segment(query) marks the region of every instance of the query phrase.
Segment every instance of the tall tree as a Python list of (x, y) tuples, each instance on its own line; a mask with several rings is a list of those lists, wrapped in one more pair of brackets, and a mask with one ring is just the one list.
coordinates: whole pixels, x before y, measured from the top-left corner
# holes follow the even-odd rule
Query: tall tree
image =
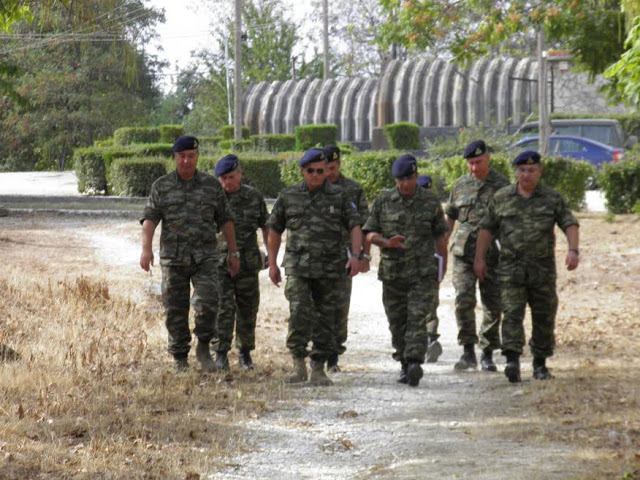
[(629, 28), (625, 43), (626, 50), (617, 62), (611, 65), (605, 72), (605, 77), (609, 79), (608, 91), (613, 98), (623, 101), (629, 105), (640, 106), (640, 4), (635, 0), (624, 0), (622, 10), (626, 17)]
[[(9, 33), (15, 23), (23, 21), (29, 22), (34, 18), (28, 7), (22, 0), (5, 0), (0, 3), (0, 32)], [(13, 101), (18, 102), (23, 100), (16, 91), (14, 87), (13, 80), (17, 73), (17, 68), (12, 64), (8, 63), (4, 60), (0, 60), (0, 93), (7, 97)], [(0, 36), (1, 41), (5, 37)], [(0, 49), (3, 42), (0, 41)]]
[(144, 121), (159, 94), (155, 86), (154, 60), (137, 49), (152, 33), (151, 27), (161, 16), (153, 10), (146, 8), (141, 0), (110, 0), (54, 1), (31, 2), (30, 9), (34, 16), (33, 24), (23, 23), (16, 28), (9, 43), (4, 41), (2, 54), (18, 67), (20, 73), (15, 82), (16, 89), (27, 101), (28, 105), (13, 105), (3, 99), (0, 108), (0, 168), (4, 169), (63, 168), (75, 147), (91, 144), (94, 139), (109, 136), (116, 127)]

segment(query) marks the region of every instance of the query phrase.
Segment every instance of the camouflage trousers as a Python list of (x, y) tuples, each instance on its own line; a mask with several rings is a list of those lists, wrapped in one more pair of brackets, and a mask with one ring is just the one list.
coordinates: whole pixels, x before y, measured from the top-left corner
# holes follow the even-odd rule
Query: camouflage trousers
[(342, 291), (343, 297), (335, 328), (335, 346), (338, 355), (342, 355), (346, 350), (345, 344), (347, 340), (348, 332), (348, 319), (350, 307), (350, 301), (352, 289), (352, 277), (345, 276), (340, 287)]
[(417, 279), (403, 280), (383, 281), (383, 302), (392, 338), (392, 345), (394, 349), (393, 358), (398, 361), (403, 362), (414, 361), (424, 363), (428, 339), (427, 334), (427, 315), (432, 312), (435, 300), (435, 289), (433, 284), (437, 282), (434, 275)]
[[(342, 303), (342, 294), (339, 280), (335, 278), (307, 278), (293, 275), (289, 275), (286, 282), (285, 295), (290, 304), (290, 313), (286, 345), (293, 357), (304, 357), (308, 355), (315, 361), (324, 362), (331, 354), (335, 353), (335, 327)], [(311, 352), (307, 352), (307, 346), (311, 340), (312, 344)]]
[[(458, 329), (458, 344), (463, 345), (479, 343), (479, 347), (483, 350), (488, 349), (492, 351), (500, 348), (500, 331), (501, 307), (500, 286), (496, 274), (496, 262), (488, 262), (488, 271), (483, 281), (479, 282), (473, 270), (473, 261), (469, 261), (464, 257), (454, 256), (453, 269), (453, 284), (456, 292), (455, 303), (455, 312)], [(475, 308), (477, 303), (476, 296), (476, 286), (477, 282), (479, 287), (483, 313), (479, 336), (476, 332)]]
[(556, 292), (556, 280), (555, 259), (527, 263), (521, 261), (501, 262), (499, 269), (499, 278), (501, 285), (501, 294), (503, 310), (502, 335), (502, 353), (509, 351), (521, 354), (523, 350), (525, 335), (523, 324), (527, 303), (530, 307), (532, 320), (532, 331), (529, 343), (532, 356), (546, 358), (552, 356), (554, 351), (555, 341), (554, 331), (558, 300)]
[[(166, 325), (168, 332), (168, 353), (179, 356), (187, 355), (190, 349), (191, 335), (189, 324), (189, 308), (192, 303), (195, 313), (195, 327), (193, 332), (200, 341), (208, 342), (216, 336), (216, 320), (218, 296), (217, 262), (212, 259), (199, 264), (193, 263), (189, 266), (162, 266), (162, 296), (166, 314)], [(191, 286), (193, 284), (193, 295), (190, 300)]]
[(218, 270), (220, 282), (219, 308), (217, 320), (217, 329), (218, 337), (215, 347), (215, 351), (230, 351), (235, 327), (235, 345), (238, 350), (250, 351), (255, 349), (255, 335), (256, 321), (260, 299), (258, 271), (242, 271), (234, 278), (230, 277), (228, 270), (226, 266)]
[(438, 333), (439, 321), (437, 314), (437, 309), (439, 305), (439, 288), (440, 284), (438, 282), (434, 282), (434, 290), (433, 295), (434, 299), (432, 309), (427, 315), (426, 319), (427, 331), (429, 339), (436, 339), (440, 337)]

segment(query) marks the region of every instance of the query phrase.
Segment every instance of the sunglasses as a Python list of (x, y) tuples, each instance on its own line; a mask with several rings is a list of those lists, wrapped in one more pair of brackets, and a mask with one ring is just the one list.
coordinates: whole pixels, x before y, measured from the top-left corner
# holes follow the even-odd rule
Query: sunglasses
[(317, 169), (311, 168), (307, 168), (306, 171), (307, 173), (312, 174), (316, 173), (320, 174), (320, 175), (324, 173), (324, 168), (315, 168)]

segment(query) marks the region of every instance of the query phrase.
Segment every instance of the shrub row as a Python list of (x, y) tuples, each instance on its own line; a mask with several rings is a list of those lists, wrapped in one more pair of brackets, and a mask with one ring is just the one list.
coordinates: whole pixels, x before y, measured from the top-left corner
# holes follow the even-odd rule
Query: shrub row
[(638, 208), (640, 201), (640, 153), (627, 155), (624, 160), (618, 163), (605, 164), (601, 169), (597, 177), (598, 186), (603, 190), (607, 204), (607, 207), (610, 212), (619, 214), (632, 213), (640, 214)]

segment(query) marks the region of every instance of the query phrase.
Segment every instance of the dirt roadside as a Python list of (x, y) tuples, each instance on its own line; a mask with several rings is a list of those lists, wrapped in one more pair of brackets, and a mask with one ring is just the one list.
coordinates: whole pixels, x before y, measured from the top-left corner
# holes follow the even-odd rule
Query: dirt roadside
[[(558, 351), (550, 365), (557, 379), (543, 384), (531, 381), (530, 356), (524, 357), (523, 384), (510, 386), (503, 375), (478, 372), (453, 373), (453, 365), (460, 354), (452, 308), (453, 292), (448, 274), (441, 288), (440, 321), (444, 354), (436, 365), (427, 365), (421, 385), (414, 389), (396, 384), (398, 365), (391, 360), (390, 338), (381, 302), (381, 288), (374, 271), (355, 279), (347, 354), (343, 358), (343, 372), (334, 376), (334, 388), (291, 388), (262, 415), (240, 420), (241, 433), (236, 451), (223, 461), (225, 468), (213, 467), (202, 478), (425, 478), (514, 479), (621, 478), (624, 473), (640, 469), (638, 462), (640, 425), (636, 411), (639, 398), (636, 357), (638, 317), (637, 287), (640, 276), (640, 251), (636, 244), (640, 229), (637, 217), (622, 217), (606, 223), (602, 214), (581, 214), (582, 230), (582, 264), (575, 274), (560, 270), (558, 283), (561, 305), (558, 317)], [(137, 267), (139, 226), (130, 220), (98, 218), (44, 218), (27, 215), (0, 219), (4, 238), (14, 232), (35, 232), (29, 247), (53, 248), (45, 240), (56, 237), (57, 248), (46, 254), (48, 261), (65, 261), (62, 245), (67, 238), (85, 244), (86, 267), (102, 273), (120, 294), (135, 296), (149, 287), (150, 281)], [(265, 356), (269, 350), (284, 355), (286, 304), (282, 290), (276, 290), (262, 274), (261, 286), (268, 304), (260, 310), (258, 336), (264, 343), (257, 352)], [(559, 236), (558, 253), (564, 252), (564, 240)], [(594, 410), (602, 416), (593, 423)], [(597, 384), (593, 387), (583, 382), (591, 380)]]

